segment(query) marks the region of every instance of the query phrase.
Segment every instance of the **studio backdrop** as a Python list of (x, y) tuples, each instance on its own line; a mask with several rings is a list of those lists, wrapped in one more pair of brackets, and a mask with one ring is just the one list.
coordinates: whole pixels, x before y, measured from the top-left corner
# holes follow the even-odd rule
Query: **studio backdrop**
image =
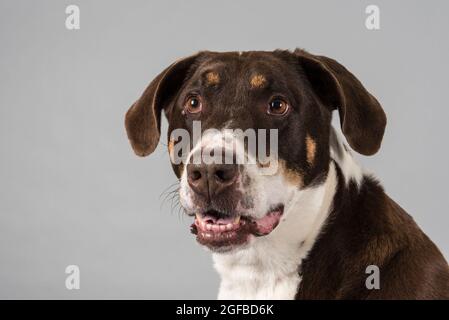
[[(152, 79), (173, 61), (201, 50), (222, 51), (266, 50), (299, 48), (334, 58), (350, 69), (379, 100), (389, 120), (380, 152), (370, 157), (355, 155), (358, 161), (379, 177), (389, 195), (409, 213), (449, 259), (448, 164), (449, 109), (447, 103), (449, 64), (448, 1), (327, 1), (215, 1), (170, 1), (0, 0), (0, 299), (173, 298), (216, 299), (219, 281), (208, 252), (196, 244), (188, 229), (193, 219), (185, 216), (170, 192), (176, 189), (177, 178), (172, 171), (167, 153), (166, 120), (162, 121), (161, 140), (154, 154), (147, 158), (136, 157), (129, 144), (124, 127), (124, 114)], [(370, 23), (367, 8), (374, 4), (379, 10), (378, 25)], [(79, 276), (79, 288), (68, 287), (67, 279), (75, 270)], [(338, 125), (338, 114), (333, 121)]]

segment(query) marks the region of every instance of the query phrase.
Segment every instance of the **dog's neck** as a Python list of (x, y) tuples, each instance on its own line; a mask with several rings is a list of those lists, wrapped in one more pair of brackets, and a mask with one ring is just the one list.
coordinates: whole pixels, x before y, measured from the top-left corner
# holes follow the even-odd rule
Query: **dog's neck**
[(213, 255), (214, 265), (221, 277), (221, 283), (218, 296), (219, 299), (294, 299), (301, 280), (301, 263), (312, 248), (318, 237), (332, 209), (333, 199), (338, 187), (337, 166), (344, 177), (346, 185), (351, 179), (359, 186), (363, 178), (362, 168), (356, 163), (349, 150), (338, 137), (337, 133), (331, 127), (330, 142), (330, 156), (334, 160), (330, 162), (327, 177), (322, 184), (302, 190), (298, 190), (286, 208), (283, 219), (272, 233), (264, 237), (257, 238), (245, 248), (231, 253), (217, 253)]
[(331, 162), (325, 182), (318, 186), (298, 191), (286, 208), (283, 219), (274, 231), (265, 237), (255, 238), (247, 247), (231, 253), (217, 253), (213, 255), (215, 267), (221, 277), (221, 282), (218, 299), (291, 299), (295, 296), (300, 280), (300, 264), (312, 247), (322, 228), (331, 209), (333, 197), (337, 187), (337, 177), (335, 164)]

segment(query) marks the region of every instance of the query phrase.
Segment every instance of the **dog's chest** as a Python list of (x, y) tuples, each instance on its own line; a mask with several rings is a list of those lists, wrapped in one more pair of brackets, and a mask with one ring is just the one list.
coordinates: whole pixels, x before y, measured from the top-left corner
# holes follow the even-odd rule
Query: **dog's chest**
[(250, 250), (242, 253), (229, 256), (214, 256), (215, 267), (221, 277), (221, 282), (218, 297), (220, 299), (294, 299), (298, 289), (301, 279), (298, 271), (300, 262), (306, 253), (300, 250), (285, 259), (276, 254), (270, 255), (262, 251)]
[[(298, 289), (301, 278), (296, 272), (289, 275), (272, 273), (271, 274), (248, 270), (231, 270), (229, 276), (223, 276), (218, 295), (218, 299), (274, 299), (280, 299), (287, 300), (294, 299)], [(235, 277), (233, 273), (239, 273)]]

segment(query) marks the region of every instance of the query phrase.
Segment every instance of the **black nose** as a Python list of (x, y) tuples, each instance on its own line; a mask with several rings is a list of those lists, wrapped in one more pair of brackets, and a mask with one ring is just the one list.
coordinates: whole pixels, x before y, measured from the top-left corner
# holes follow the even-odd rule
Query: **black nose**
[(203, 164), (187, 164), (187, 177), (190, 187), (198, 194), (208, 197), (213, 197), (217, 195), (233, 185), (236, 181), (238, 176), (238, 166), (235, 164), (213, 164), (209, 165)]

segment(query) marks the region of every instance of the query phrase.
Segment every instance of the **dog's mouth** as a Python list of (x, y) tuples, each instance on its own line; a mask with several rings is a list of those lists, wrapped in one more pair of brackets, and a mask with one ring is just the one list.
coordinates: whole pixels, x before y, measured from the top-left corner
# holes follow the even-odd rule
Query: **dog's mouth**
[(197, 241), (213, 250), (220, 251), (227, 251), (237, 246), (242, 245), (248, 242), (251, 236), (265, 236), (271, 233), (278, 225), (284, 209), (284, 205), (278, 205), (273, 209), (266, 213), (263, 217), (258, 219), (238, 214), (231, 215), (227, 215), (215, 210), (211, 210), (201, 213), (196, 214), (194, 222), (191, 226), (191, 232), (197, 236)]

